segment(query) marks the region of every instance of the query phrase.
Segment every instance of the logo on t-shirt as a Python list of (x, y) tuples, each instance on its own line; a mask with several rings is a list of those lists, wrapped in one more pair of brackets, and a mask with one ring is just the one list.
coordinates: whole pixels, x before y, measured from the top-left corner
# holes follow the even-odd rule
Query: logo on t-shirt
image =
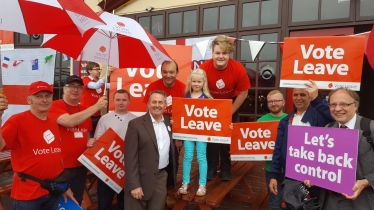
[(222, 79), (220, 79), (216, 81), (216, 85), (218, 89), (221, 89), (225, 87), (225, 84)]
[(101, 90), (103, 89), (99, 88), (95, 90), (97, 91), (96, 92), (99, 94), (103, 91)]
[(53, 133), (49, 130), (48, 130), (43, 133), (43, 137), (44, 139), (47, 143), (48, 144), (52, 143), (55, 139)]

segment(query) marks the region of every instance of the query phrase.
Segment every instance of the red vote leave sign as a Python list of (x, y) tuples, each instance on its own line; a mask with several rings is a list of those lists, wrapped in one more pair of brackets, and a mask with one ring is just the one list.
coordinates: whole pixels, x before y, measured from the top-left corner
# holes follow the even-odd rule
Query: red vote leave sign
[(120, 193), (124, 186), (125, 175), (124, 156), (124, 140), (113, 130), (110, 127), (96, 142), (95, 146), (86, 150), (78, 159), (81, 163), (116, 192)]
[(234, 123), (232, 135), (232, 139), (230, 147), (231, 160), (241, 161), (258, 160), (271, 160), (273, 154), (279, 121), (269, 121), (265, 122), (256, 122)]
[(173, 109), (172, 116), (174, 123), (172, 127), (173, 133), (173, 139), (208, 142), (211, 143), (219, 143), (230, 144), (231, 140), (231, 131), (229, 127), (231, 123), (232, 104), (232, 100), (226, 99), (203, 99), (181, 98), (173, 98)]
[(365, 45), (365, 37), (361, 36), (327, 36), (323, 37), (297, 37), (285, 38), (284, 45), (282, 64), (280, 79), (280, 87), (306, 88), (304, 84), (311, 80), (315, 81), (319, 89), (326, 89), (330, 90), (342, 87), (348, 88), (356, 91), (360, 90), (360, 86)]

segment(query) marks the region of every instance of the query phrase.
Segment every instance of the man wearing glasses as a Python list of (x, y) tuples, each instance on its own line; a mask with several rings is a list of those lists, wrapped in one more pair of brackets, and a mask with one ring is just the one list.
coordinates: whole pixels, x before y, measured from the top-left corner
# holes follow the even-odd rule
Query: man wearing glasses
[(88, 133), (92, 130), (91, 116), (98, 111), (107, 106), (107, 101), (106, 97), (101, 97), (96, 103), (89, 107), (79, 104), (82, 94), (83, 86), (84, 84), (81, 78), (75, 75), (72, 75), (66, 78), (66, 84), (63, 89), (64, 94), (62, 99), (54, 101), (48, 115), (55, 119), (59, 127), (61, 138), (61, 147), (64, 164), (64, 168), (68, 169), (72, 173), (72, 178), (70, 182), (70, 187), (74, 194), (74, 197), (80, 205), (82, 203), (86, 180), (87, 170), (77, 159), (88, 147), (93, 147), (95, 140), (90, 138)]
[[(285, 104), (285, 101), (282, 93), (278, 90), (273, 90), (268, 93), (267, 98), (267, 105), (270, 112), (257, 120), (258, 122), (271, 121), (278, 121), (282, 119), (288, 115), (282, 111)], [(269, 210), (279, 210), (282, 200), (282, 196), (280, 184), (278, 186), (278, 193), (277, 195), (270, 193), (270, 189), (268, 187), (269, 195), (269, 200), (268, 204)], [(269, 186), (270, 180), (270, 174), (269, 170), (271, 166), (272, 161), (266, 161), (266, 180), (267, 186)], [(284, 172), (283, 169), (280, 175), (277, 179), (277, 183), (282, 183), (284, 179)]]
[[(86, 66), (86, 71), (88, 75), (88, 76), (83, 77), (83, 81), (84, 85), (82, 93), (81, 104), (83, 106), (87, 107), (91, 106), (97, 102), (103, 95), (105, 90), (104, 89), (105, 84), (106, 80), (105, 76), (104, 76), (100, 78), (101, 72), (100, 66), (98, 63), (92, 62), (88, 62)], [(92, 129), (90, 133), (90, 137), (93, 138), (95, 133), (96, 127), (101, 116), (100, 110), (99, 110), (91, 116), (92, 124)]]
[[(269, 186), (271, 193), (278, 196), (278, 185), (280, 185), (277, 180), (282, 176), (282, 171), (285, 171), (286, 163), (288, 129), (288, 125), (308, 126), (323, 127), (334, 120), (331, 116), (329, 107), (327, 101), (321, 99), (318, 95), (318, 88), (315, 82), (310, 81), (310, 83), (306, 83), (307, 88), (293, 88), (293, 98), (294, 108), (290, 114), (289, 114), (280, 121), (273, 155), (272, 162), (269, 172), (270, 180)], [(320, 190), (320, 188), (312, 187), (309, 190), (311, 198), (317, 198), (316, 201), (318, 201)], [(288, 208), (287, 202), (286, 204)]]
[[(334, 192), (326, 193), (325, 201), (322, 210), (339, 209), (362, 210), (370, 210), (374, 209), (374, 157), (374, 153), (371, 145), (363, 134), (361, 123), (362, 116), (357, 114), (360, 101), (358, 94), (351, 90), (344, 88), (339, 88), (331, 91), (328, 97), (331, 115), (335, 120), (332, 127), (337, 128), (352, 129), (356, 129), (360, 130), (356, 174), (356, 182), (352, 188), (352, 195), (342, 194)], [(370, 126), (371, 136), (373, 136), (374, 130), (374, 125), (373, 121), (370, 121)], [(349, 145), (349, 141), (355, 139), (347, 139)], [(307, 186), (313, 184), (309, 182)]]

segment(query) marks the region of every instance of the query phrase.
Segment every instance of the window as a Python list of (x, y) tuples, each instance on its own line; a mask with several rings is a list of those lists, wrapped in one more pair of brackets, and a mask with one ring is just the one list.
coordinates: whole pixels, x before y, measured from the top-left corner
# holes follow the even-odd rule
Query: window
[(200, 22), (200, 30), (202, 34), (209, 34), (219, 32), (223, 32), (236, 31), (236, 10), (237, 6), (236, 3), (230, 2), (223, 2), (217, 4), (213, 7), (210, 5), (205, 5), (201, 6), (200, 18), (202, 19), (202, 25)]
[[(268, 92), (276, 88), (277, 80), (279, 76), (278, 53), (278, 44), (273, 44), (268, 42), (278, 42), (280, 30), (276, 30), (272, 29), (267, 31), (255, 31), (239, 33), (238, 38), (243, 39), (248, 41), (242, 41), (238, 40), (238, 60), (243, 64), (250, 79), (251, 87), (248, 92), (248, 96), (239, 110), (240, 121), (256, 121), (259, 116), (268, 113), (266, 98)], [(253, 41), (262, 41), (267, 42), (257, 56), (253, 61), (249, 41)]]
[(280, 26), (280, 21), (281, 17), (279, 11), (281, 8), (281, 0), (244, 0), (240, 2), (239, 12), (240, 10), (239, 17), (239, 30), (244, 30), (256, 28), (268, 28), (276, 26)]
[(350, 12), (349, 14), (350, 8), (350, 0), (337, 0), (339, 1), (333, 0), (322, 0), (321, 5), (321, 20), (334, 19), (349, 18)]
[(55, 68), (54, 85), (54, 89), (53, 100), (57, 100), (62, 98), (63, 92), (63, 86), (65, 85), (65, 81), (66, 79), (70, 74), (70, 60), (64, 60), (63, 57), (61, 53), (57, 52), (56, 55)]
[(350, 8), (354, 8), (354, 1), (348, 0), (291, 0), (290, 6), (292, 11), (292, 15), (290, 17), (290, 25), (297, 25), (306, 24), (305, 22), (317, 21), (322, 23), (335, 22), (340, 22), (352, 20), (353, 16)]
[(374, 1), (366, 0), (360, 0), (358, 1), (357, 2), (358, 6), (357, 4), (356, 16), (356, 20), (367, 20), (374, 19), (374, 12), (373, 14), (374, 8)]
[(192, 7), (188, 8), (184, 8), (180, 9), (180, 8), (168, 11), (166, 11), (167, 19), (166, 37), (189, 36), (198, 35), (198, 21), (199, 7)]
[(43, 36), (42, 34), (38, 34), (28, 35), (19, 33), (15, 33), (15, 48), (36, 48), (40, 48), (43, 40)]
[(314, 21), (318, 20), (318, 12), (319, 6), (318, 8), (319, 2), (319, 0), (295, 0), (297, 1), (293, 1), (292, 8), (292, 22), (297, 22)]
[(242, 9), (241, 9), (243, 13), (242, 18), (242, 22), (241, 26), (244, 27), (258, 26), (259, 24), (259, 11), (260, 3), (258, 2), (254, 2), (252, 3), (248, 3), (242, 4)]
[(148, 15), (142, 14), (142, 16), (137, 16), (138, 21), (141, 26), (148, 31), (154, 36), (157, 38), (164, 38), (164, 12), (152, 12), (152, 15), (149, 15), (149, 13), (145, 13)]

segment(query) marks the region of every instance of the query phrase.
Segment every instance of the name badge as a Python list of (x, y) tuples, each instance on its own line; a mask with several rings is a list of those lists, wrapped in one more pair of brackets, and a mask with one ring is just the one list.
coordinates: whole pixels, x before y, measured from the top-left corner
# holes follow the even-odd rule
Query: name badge
[(172, 104), (172, 96), (170, 95), (171, 96), (167, 96), (166, 100), (167, 106), (173, 105)]
[(83, 133), (81, 132), (74, 132), (74, 137), (77, 138), (83, 138)]

